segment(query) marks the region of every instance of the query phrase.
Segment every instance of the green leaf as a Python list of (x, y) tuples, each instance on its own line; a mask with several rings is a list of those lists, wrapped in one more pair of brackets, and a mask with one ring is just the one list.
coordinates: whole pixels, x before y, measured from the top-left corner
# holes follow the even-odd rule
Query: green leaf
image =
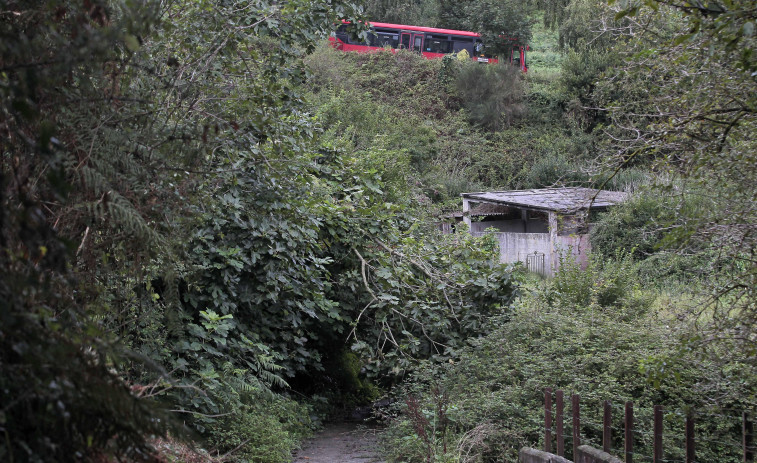
[(679, 45), (684, 42), (689, 40), (695, 35), (693, 34), (685, 34), (679, 36), (674, 40), (673, 45), (675, 46)]
[(749, 22), (745, 23), (742, 29), (744, 37), (752, 37), (754, 34), (755, 30), (755, 26), (754, 22)]
[(129, 34), (126, 34), (124, 38), (124, 42), (128, 50), (135, 52), (139, 50), (141, 46), (139, 41), (137, 37), (133, 35)]
[(621, 10), (614, 16), (614, 20), (617, 21), (618, 21), (626, 16), (628, 16), (630, 12), (629, 10)]
[(650, 7), (653, 11), (657, 12), (659, 9), (659, 5), (658, 1), (654, 0), (645, 0), (644, 2), (646, 6)]

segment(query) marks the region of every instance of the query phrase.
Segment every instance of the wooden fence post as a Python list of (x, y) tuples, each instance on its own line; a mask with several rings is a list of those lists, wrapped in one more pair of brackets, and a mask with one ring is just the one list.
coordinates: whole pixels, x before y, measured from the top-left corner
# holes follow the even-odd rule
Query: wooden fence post
[(753, 424), (746, 412), (742, 413), (743, 449), (743, 462), (746, 463), (750, 462), (754, 462), (753, 439)]
[(545, 409), (545, 423), (544, 446), (544, 452), (551, 453), (552, 410), (552, 388), (546, 388), (544, 393)]
[(662, 463), (663, 450), (662, 447), (662, 433), (663, 421), (662, 406), (658, 405), (654, 405), (654, 416), (653, 439), (654, 437), (653, 463)]
[(629, 401), (625, 405), (625, 463), (632, 463), (633, 461), (633, 403)]
[(564, 392), (561, 390), (556, 390), (556, 436), (557, 456), (564, 456)]
[(612, 445), (611, 442), (612, 435), (611, 431), (612, 421), (612, 417), (611, 402), (606, 400), (604, 403), (603, 430), (603, 451), (610, 454)]
[(580, 396), (577, 394), (572, 394), (572, 418), (573, 440), (573, 459), (576, 460), (577, 449), (580, 445)]
[(694, 434), (694, 420), (693, 416), (690, 411), (686, 416), (685, 425), (685, 463), (694, 463), (695, 459)]

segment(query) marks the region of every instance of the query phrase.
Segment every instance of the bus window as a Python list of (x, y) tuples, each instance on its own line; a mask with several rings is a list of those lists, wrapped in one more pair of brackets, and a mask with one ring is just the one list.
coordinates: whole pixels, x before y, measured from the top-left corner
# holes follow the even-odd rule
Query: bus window
[(480, 41), (477, 40), (474, 46), (473, 58), (474, 57), (483, 57), (484, 55), (484, 44)]
[(349, 43), (350, 39), (349, 34), (347, 30), (347, 26), (343, 24), (339, 26), (336, 33), (336, 37), (340, 40), (345, 43)]
[(398, 40), (398, 34), (381, 33), (377, 33), (377, 38), (378, 46), (388, 46), (393, 48), (397, 46), (396, 45)]
[(452, 44), (450, 41), (427, 37), (426, 40), (425, 51), (435, 53), (450, 53)]
[(472, 55), (473, 53), (473, 40), (468, 38), (458, 37), (453, 37), (453, 46), (452, 51), (456, 53), (466, 49), (468, 53)]

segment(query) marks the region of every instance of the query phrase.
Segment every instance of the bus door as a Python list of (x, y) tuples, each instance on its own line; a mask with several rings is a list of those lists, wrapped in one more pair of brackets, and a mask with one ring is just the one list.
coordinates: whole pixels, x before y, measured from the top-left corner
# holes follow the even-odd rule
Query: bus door
[(511, 64), (521, 67), (521, 51), (520, 47), (516, 46), (512, 47), (510, 60)]
[(423, 51), (424, 33), (420, 33), (402, 32), (400, 42), (400, 48), (418, 51), (419, 52)]
[(404, 49), (410, 49), (411, 47), (411, 33), (407, 32), (402, 32), (400, 38), (400, 44), (399, 48)]
[(525, 47), (518, 46), (512, 48), (510, 62), (513, 64), (518, 66), (523, 72), (527, 72), (526, 57), (526, 52), (527, 46)]
[(419, 34), (413, 34), (413, 45), (412, 49), (416, 51), (421, 52), (423, 51), (424, 37), (425, 37), (423, 32)]

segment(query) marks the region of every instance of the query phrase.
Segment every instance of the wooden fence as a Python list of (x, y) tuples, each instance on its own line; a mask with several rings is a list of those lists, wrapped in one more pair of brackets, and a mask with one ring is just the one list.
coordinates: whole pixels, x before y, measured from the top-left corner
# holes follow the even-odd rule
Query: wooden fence
[[(544, 451), (565, 457), (565, 395), (561, 389), (554, 392), (554, 411), (553, 407), (553, 390), (547, 387), (544, 392)], [(609, 454), (622, 453), (626, 463), (634, 463), (634, 427), (638, 424), (634, 420), (634, 405), (631, 401), (625, 403), (623, 422), (623, 438), (624, 446), (621, 453), (612, 448), (613, 437), (612, 432), (612, 404), (607, 400), (603, 402), (602, 450)], [(663, 463), (663, 424), (663, 407), (655, 404), (652, 423), (653, 431), (653, 449), (652, 462)], [(752, 419), (747, 413), (742, 413), (742, 435), (741, 444), (744, 463), (755, 462), (754, 438), (754, 427)], [(685, 417), (684, 434), (684, 463), (692, 463), (696, 462), (695, 449), (695, 421), (690, 411)], [(581, 427), (580, 396), (574, 393), (570, 398), (571, 404), (572, 448), (577, 449), (581, 444)], [(556, 445), (553, 450), (553, 436)]]

